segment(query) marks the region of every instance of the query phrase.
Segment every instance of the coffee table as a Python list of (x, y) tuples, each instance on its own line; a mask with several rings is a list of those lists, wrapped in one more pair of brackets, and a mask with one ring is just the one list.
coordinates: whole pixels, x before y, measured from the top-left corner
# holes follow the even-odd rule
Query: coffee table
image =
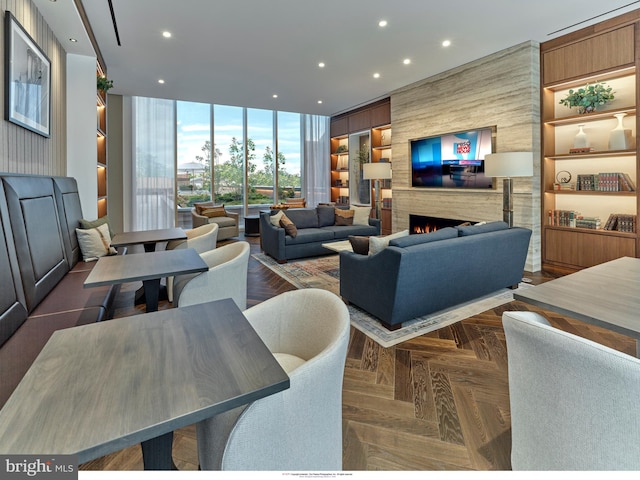
[(142, 281), (145, 295), (146, 311), (150, 312), (157, 311), (160, 291), (160, 278), (181, 274), (203, 272), (208, 270), (208, 265), (193, 248), (187, 248), (144, 253), (109, 256), (101, 257), (84, 282), (84, 288), (138, 281)]
[[(568, 316), (635, 338), (639, 345), (640, 337), (640, 258), (623, 257), (618, 259), (594, 266), (531, 288), (514, 291), (514, 299)], [(640, 358), (640, 346), (638, 346), (637, 354)]]
[(196, 305), (118, 319), (56, 331), (46, 345), (0, 412), (0, 454), (77, 455), (79, 464), (142, 442), (145, 469), (172, 469), (171, 444), (173, 431), (289, 388), (289, 378), (231, 298)]

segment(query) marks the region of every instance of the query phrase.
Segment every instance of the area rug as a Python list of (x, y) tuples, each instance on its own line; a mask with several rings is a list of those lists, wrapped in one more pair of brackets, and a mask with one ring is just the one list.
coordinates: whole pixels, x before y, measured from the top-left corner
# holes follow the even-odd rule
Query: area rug
[[(404, 322), (402, 328), (394, 331), (388, 331), (372, 316), (354, 305), (348, 305), (352, 325), (374, 340), (383, 347), (388, 348), (416, 337), (436, 330), (507, 303), (513, 300), (513, 291), (506, 288), (491, 294), (457, 306)], [(339, 295), (339, 255), (333, 255), (297, 260), (291, 260), (287, 263), (280, 264), (266, 254), (260, 253), (252, 255), (255, 259), (298, 288), (318, 288), (327, 290)], [(521, 283), (519, 288), (526, 288), (531, 286)]]

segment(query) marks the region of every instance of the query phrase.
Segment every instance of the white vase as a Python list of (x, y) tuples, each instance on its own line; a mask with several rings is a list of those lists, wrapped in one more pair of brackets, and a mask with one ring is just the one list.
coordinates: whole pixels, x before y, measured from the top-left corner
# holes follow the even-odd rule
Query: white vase
[(574, 139), (574, 148), (585, 148), (589, 147), (589, 141), (587, 135), (583, 130), (584, 124), (580, 124), (579, 126), (578, 124), (579, 130)]
[(614, 114), (618, 121), (617, 126), (610, 132), (609, 139), (609, 144), (608, 146), (609, 150), (624, 150), (632, 148), (633, 140), (631, 129), (625, 129), (623, 125), (623, 119), (626, 115), (626, 113)]

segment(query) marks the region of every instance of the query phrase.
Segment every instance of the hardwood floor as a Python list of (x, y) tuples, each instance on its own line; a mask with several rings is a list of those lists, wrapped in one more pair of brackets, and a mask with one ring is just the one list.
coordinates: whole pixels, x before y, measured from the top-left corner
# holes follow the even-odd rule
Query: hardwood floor
[[(389, 348), (382, 348), (359, 331), (352, 328), (346, 363), (343, 392), (343, 468), (348, 471), (375, 470), (509, 470), (511, 443), (506, 344), (501, 322), (502, 312), (506, 310), (528, 310), (541, 312), (557, 327), (635, 356), (635, 342), (631, 339), (594, 326), (537, 309), (517, 300), (437, 331)], [(251, 257), (248, 278), (248, 306), (254, 305), (281, 293), (295, 288)], [(142, 470), (141, 447), (135, 446), (82, 465), (80, 470)], [(173, 452), (175, 462), (179, 470), (194, 470), (198, 469), (195, 430), (192, 426), (176, 432)], [(118, 299), (116, 317), (144, 313), (144, 306), (132, 308), (134, 291), (140, 285), (133, 284), (124, 286)], [(560, 276), (553, 272), (537, 272), (526, 274), (535, 285)], [(260, 251), (258, 238), (248, 238), (253, 254)], [(162, 302), (159, 309), (170, 308), (167, 302)]]

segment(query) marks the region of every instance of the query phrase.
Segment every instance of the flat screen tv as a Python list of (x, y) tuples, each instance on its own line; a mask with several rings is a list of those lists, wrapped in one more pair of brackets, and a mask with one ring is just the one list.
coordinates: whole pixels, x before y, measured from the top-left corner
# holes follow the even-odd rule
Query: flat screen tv
[(446, 134), (418, 139), (410, 141), (412, 187), (441, 188), (463, 188), (484, 189), (493, 187), (492, 178), (484, 175), (484, 156), (494, 151), (496, 127), (486, 127), (473, 130)]

